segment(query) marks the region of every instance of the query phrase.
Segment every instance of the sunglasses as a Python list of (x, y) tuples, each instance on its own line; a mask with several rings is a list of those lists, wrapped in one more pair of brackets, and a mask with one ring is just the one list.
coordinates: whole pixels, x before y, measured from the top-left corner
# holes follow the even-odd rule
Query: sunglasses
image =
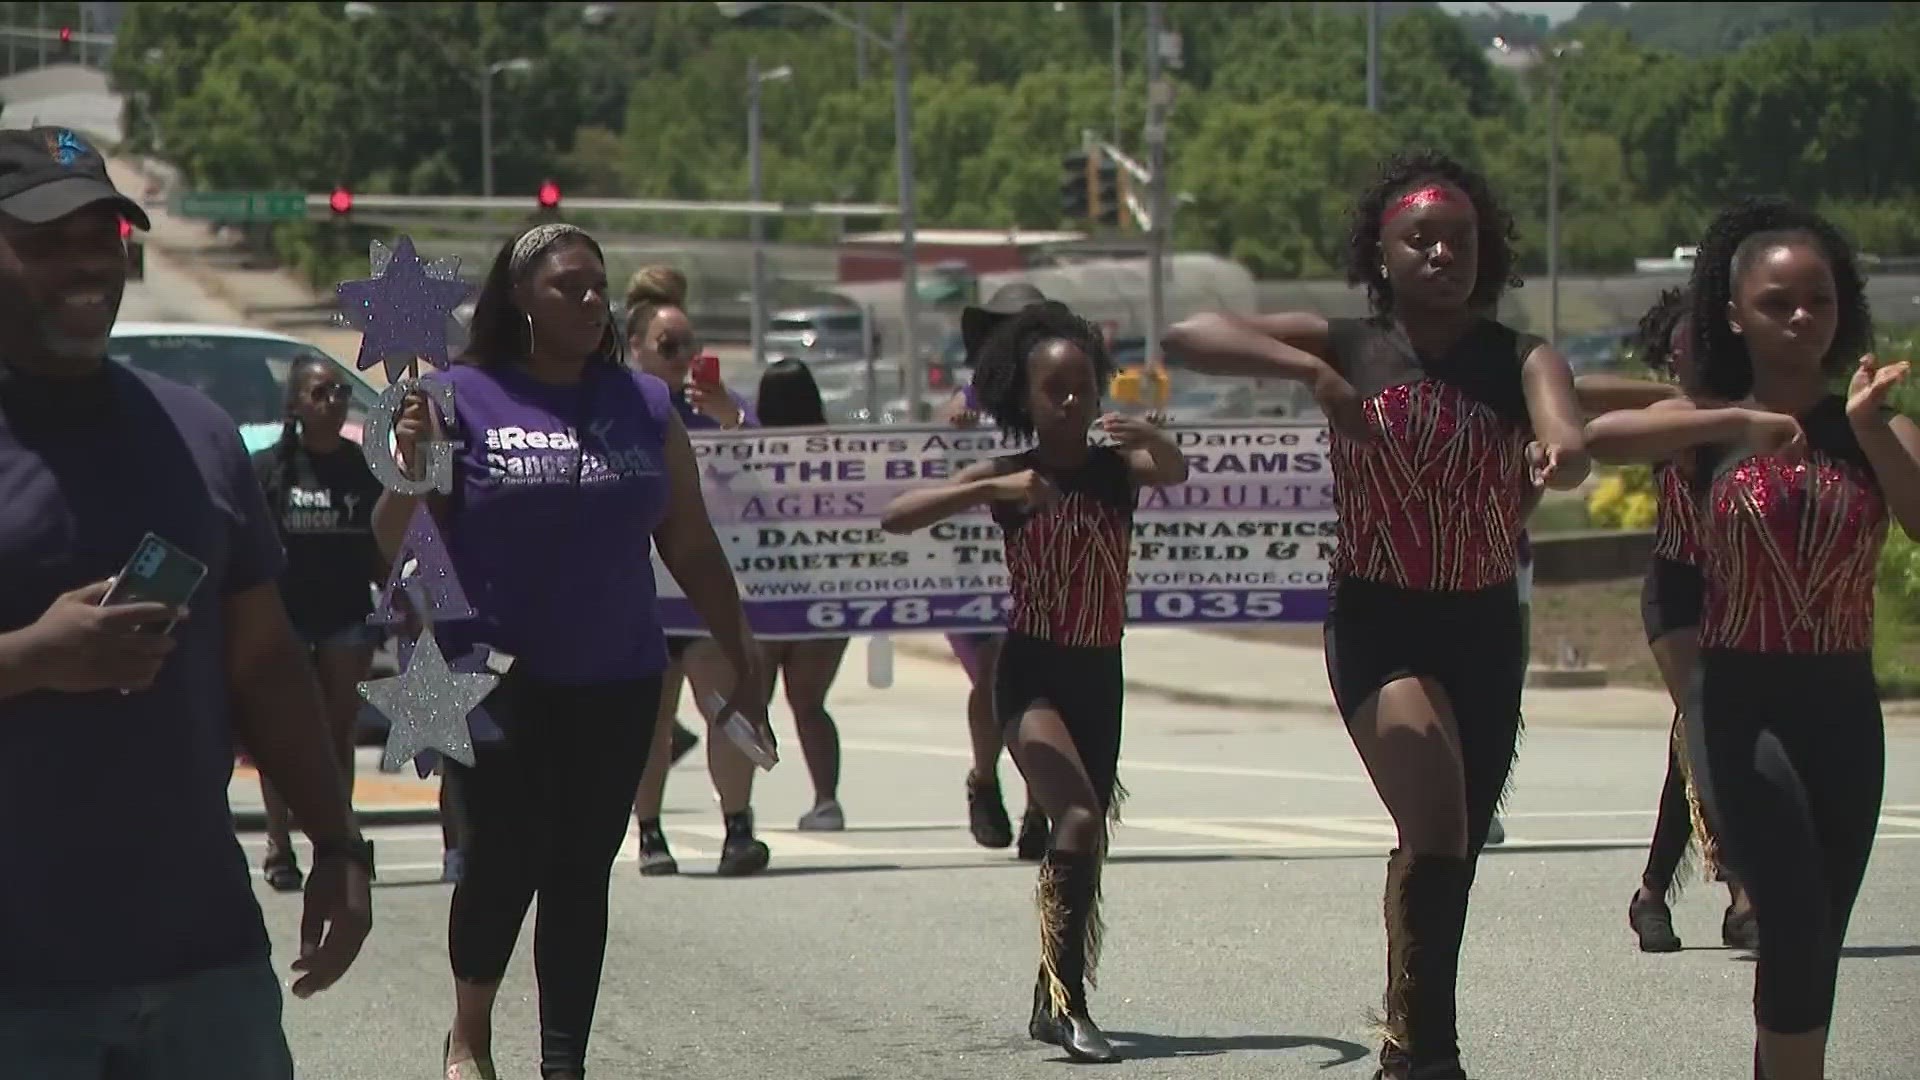
[(310, 399), (316, 402), (329, 404), (348, 400), (351, 395), (350, 389), (343, 384), (335, 382), (312, 387), (308, 392)]
[(684, 358), (690, 358), (698, 353), (698, 344), (690, 338), (667, 337), (658, 343), (656, 350), (661, 358), (668, 361), (674, 361)]

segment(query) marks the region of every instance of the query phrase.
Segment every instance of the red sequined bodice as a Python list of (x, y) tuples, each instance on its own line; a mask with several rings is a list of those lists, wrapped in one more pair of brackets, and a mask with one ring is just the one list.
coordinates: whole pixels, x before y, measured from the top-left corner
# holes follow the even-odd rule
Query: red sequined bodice
[(1110, 448), (1096, 447), (1085, 466), (1068, 474), (1047, 472), (1063, 495), (1051, 505), (1033, 514), (997, 505), (994, 515), (1004, 529), (1011, 598), (1008, 627), (1016, 633), (1066, 646), (1118, 646), (1124, 631), (1135, 493), (1126, 461)]
[(1698, 565), (1702, 558), (1699, 543), (1700, 517), (1699, 507), (1685, 469), (1671, 462), (1662, 462), (1653, 469), (1658, 499), (1653, 554), (1657, 558), (1688, 565)]
[(1714, 477), (1700, 535), (1705, 553), (1706, 587), (1701, 645), (1746, 651), (1806, 654), (1856, 652), (1871, 648), (1876, 568), (1889, 525), (1886, 507), (1878, 487), (1862, 468), (1816, 451), (1795, 465), (1768, 454), (1739, 459)]
[(1388, 387), (1365, 402), (1365, 414), (1377, 436), (1365, 445), (1334, 432), (1330, 457), (1336, 488), (1339, 542), (1332, 571), (1408, 589), (1466, 591), (1493, 586), (1515, 577), (1526, 479), (1524, 426), (1504, 418), (1451, 384), (1435, 379), (1423, 379)]

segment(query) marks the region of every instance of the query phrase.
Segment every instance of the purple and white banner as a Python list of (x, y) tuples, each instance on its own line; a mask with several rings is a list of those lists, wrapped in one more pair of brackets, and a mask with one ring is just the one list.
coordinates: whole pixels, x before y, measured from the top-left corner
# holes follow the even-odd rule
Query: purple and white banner
[[(908, 536), (888, 536), (878, 525), (887, 503), (909, 489), (945, 480), (975, 460), (1017, 452), (1022, 447), (989, 430), (892, 425), (783, 431), (693, 431), (707, 504), (757, 634), (770, 639), (911, 632), (992, 632), (1002, 627), (1009, 593), (1000, 531), (983, 508)], [(1175, 488), (1142, 491), (1135, 518), (1128, 617), (1131, 623), (1317, 622), (1325, 616), (1328, 566), (1334, 543), (1335, 513), (1325, 425), (1269, 423), (1174, 424), (1168, 430), (1191, 462), (1190, 482)], [(698, 634), (702, 626), (676, 583), (656, 560), (663, 622), (669, 633)]]

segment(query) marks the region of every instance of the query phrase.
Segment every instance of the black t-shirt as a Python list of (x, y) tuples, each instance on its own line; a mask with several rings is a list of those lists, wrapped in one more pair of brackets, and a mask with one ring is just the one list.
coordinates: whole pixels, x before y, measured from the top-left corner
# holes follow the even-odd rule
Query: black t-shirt
[(149, 531), (180, 547), (208, 567), (187, 619), (171, 631), (176, 645), (150, 689), (135, 694), (37, 691), (0, 702), (0, 991), (140, 986), (268, 956), (268, 941), (226, 800), (234, 760), (224, 600), (275, 581), (282, 567), (282, 551), (233, 419), (203, 395), (167, 379), (110, 363), (97, 376), (42, 380), (17, 373), (0, 383), (0, 633), (32, 624), (60, 593), (115, 575)]
[(287, 556), (287, 569), (281, 580), (281, 590), (292, 624), (304, 634), (324, 637), (366, 619), (372, 610), (371, 585), (379, 571), (379, 554), (372, 528), (372, 511), (382, 489), (357, 445), (344, 439), (333, 452), (318, 456), (297, 445), (285, 462), (278, 446), (253, 454), (253, 466), (273, 510)]

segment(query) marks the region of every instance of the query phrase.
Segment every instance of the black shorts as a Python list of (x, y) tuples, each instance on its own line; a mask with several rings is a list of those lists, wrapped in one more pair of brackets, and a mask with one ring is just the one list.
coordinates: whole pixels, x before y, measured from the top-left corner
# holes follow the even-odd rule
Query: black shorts
[(696, 643), (710, 639), (703, 636), (668, 636), (666, 639), (668, 655), (671, 662), (680, 662), (689, 648)]
[(1518, 716), (1526, 663), (1517, 583), (1512, 581), (1468, 592), (1412, 590), (1349, 576), (1333, 583), (1324, 634), (1328, 674), (1337, 707), (1347, 721), (1380, 687), (1408, 677), (1429, 677), (1444, 685), (1457, 715)]
[(1704, 576), (1699, 566), (1656, 557), (1649, 567), (1643, 584), (1641, 607), (1644, 629), (1649, 644), (1674, 631), (1697, 629), (1701, 623), (1704, 597)]
[(997, 719), (1005, 736), (1038, 701), (1050, 704), (1064, 721), (1103, 810), (1111, 807), (1117, 769), (1124, 693), (1124, 680), (1120, 646), (1065, 646), (1018, 634), (1007, 634), (994, 674), (994, 700)]

